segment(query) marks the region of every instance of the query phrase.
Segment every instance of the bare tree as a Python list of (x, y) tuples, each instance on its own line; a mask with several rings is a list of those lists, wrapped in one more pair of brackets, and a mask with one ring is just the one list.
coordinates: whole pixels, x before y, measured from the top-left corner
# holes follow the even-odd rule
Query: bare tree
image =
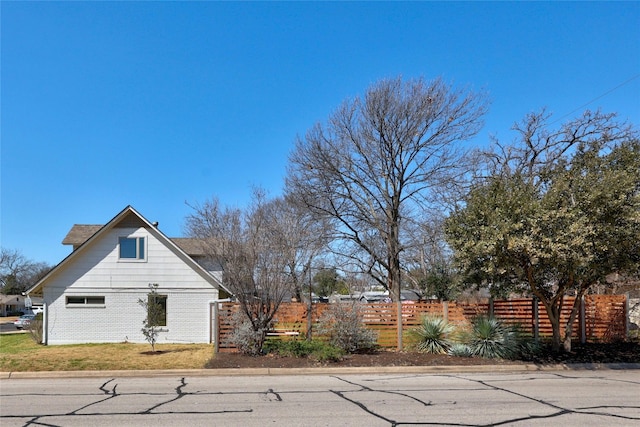
[(36, 262), (29, 259), (17, 250), (5, 248), (0, 248), (0, 277), (2, 284), (1, 292), (5, 294), (19, 294), (26, 291), (51, 270), (51, 266), (43, 262)]
[(295, 214), (295, 209), (282, 199), (267, 200), (263, 192), (256, 190), (250, 207), (244, 211), (239, 209), (222, 207), (218, 200), (214, 199), (194, 208), (195, 212), (187, 218), (187, 227), (189, 234), (202, 240), (210, 257), (221, 264), (223, 271), (223, 283), (234, 295), (240, 305), (244, 320), (250, 323), (250, 328), (246, 328), (251, 345), (246, 347), (248, 352), (259, 354), (274, 316), (283, 300), (293, 294), (320, 245), (313, 238), (314, 226), (306, 221), (303, 216)]
[(308, 131), (304, 138), (299, 138), (290, 157), (290, 168), (287, 179), (288, 190), (297, 195), (315, 214), (332, 220), (336, 230), (334, 248), (348, 258), (359, 263), (362, 271), (370, 274), (378, 280), (399, 300), (401, 282), (402, 254), (405, 249), (405, 225), (434, 203), (436, 188), (448, 185), (455, 181), (463, 171), (463, 153), (454, 143), (471, 138), (480, 130), (487, 103), (483, 94), (455, 89), (438, 79), (430, 82), (421, 79), (405, 81), (396, 78), (381, 81), (368, 89), (364, 97), (346, 101), (331, 115), (326, 124), (318, 124)]
[(283, 256), (286, 256), (287, 271), (293, 282), (293, 287), (296, 298), (302, 301), (302, 285), (310, 280), (312, 264), (327, 248), (330, 223), (322, 218), (315, 217), (306, 207), (299, 203), (298, 198), (290, 197), (280, 197), (272, 200), (274, 219), (282, 233), (281, 238)]

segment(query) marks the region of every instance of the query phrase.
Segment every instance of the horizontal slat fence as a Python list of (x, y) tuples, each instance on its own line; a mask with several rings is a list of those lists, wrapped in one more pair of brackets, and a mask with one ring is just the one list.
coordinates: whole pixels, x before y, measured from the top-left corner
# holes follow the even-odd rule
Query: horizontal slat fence
[[(619, 296), (590, 295), (585, 298), (584, 322), (585, 328), (585, 333), (587, 341), (599, 341), (608, 342), (618, 340), (626, 337), (628, 316), (627, 309), (628, 307), (626, 298), (615, 298)], [(610, 321), (602, 321), (607, 318)]]
[[(530, 297), (506, 300), (498, 300), (487, 303), (465, 303), (433, 301), (403, 304), (402, 315), (403, 337), (410, 339), (407, 332), (419, 325), (423, 315), (443, 317), (451, 323), (458, 325), (466, 325), (477, 315), (487, 315), (492, 311), (494, 316), (509, 324), (517, 324), (524, 333), (534, 335), (537, 320), (539, 337), (552, 337), (552, 328), (543, 305)], [(609, 342), (626, 338), (627, 301), (625, 295), (590, 295), (585, 297), (573, 327), (573, 338), (589, 342)], [(366, 327), (376, 331), (378, 335), (378, 343), (381, 347), (392, 348), (397, 346), (397, 305), (393, 303), (358, 304), (362, 308), (363, 320)], [(307, 303), (282, 303), (274, 319), (274, 331), (290, 332), (304, 336), (307, 331)], [(236, 351), (230, 339), (233, 327), (233, 313), (239, 309), (236, 303), (221, 303), (219, 310), (219, 351)], [(312, 315), (312, 323), (314, 330), (323, 312), (329, 308), (331, 304), (313, 304)], [(564, 300), (561, 321), (563, 327), (569, 315), (575, 299), (567, 296)]]

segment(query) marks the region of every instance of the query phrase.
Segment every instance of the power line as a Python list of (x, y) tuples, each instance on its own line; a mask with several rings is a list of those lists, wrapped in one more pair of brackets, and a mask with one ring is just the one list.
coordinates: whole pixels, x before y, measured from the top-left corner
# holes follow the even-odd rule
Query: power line
[(640, 77), (640, 74), (637, 74), (604, 93), (594, 98), (573, 110), (559, 118), (555, 120), (549, 124), (553, 124), (567, 117), (589, 105), (594, 102), (604, 97), (613, 92), (626, 85), (632, 81)]

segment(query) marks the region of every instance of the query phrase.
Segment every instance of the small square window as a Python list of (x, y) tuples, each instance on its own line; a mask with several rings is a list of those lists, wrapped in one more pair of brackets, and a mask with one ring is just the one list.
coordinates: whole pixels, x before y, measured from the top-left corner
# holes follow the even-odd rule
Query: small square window
[(145, 259), (145, 237), (119, 237), (119, 259), (141, 260)]

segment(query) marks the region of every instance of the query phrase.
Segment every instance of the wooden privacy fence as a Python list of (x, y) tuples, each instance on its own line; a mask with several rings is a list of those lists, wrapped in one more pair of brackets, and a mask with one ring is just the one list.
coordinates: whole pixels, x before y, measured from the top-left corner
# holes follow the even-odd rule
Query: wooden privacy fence
[[(490, 301), (486, 303), (462, 303), (451, 301), (433, 301), (402, 304), (402, 325), (404, 334), (419, 325), (424, 315), (441, 317), (454, 324), (462, 326), (469, 323), (475, 316), (492, 314), (507, 324), (517, 324), (523, 332), (536, 338), (552, 336), (552, 328), (543, 304), (531, 298)], [(628, 318), (627, 299), (625, 295), (590, 295), (584, 297), (580, 305), (580, 309), (573, 326), (573, 338), (585, 342), (608, 342), (626, 339)], [(393, 303), (358, 303), (363, 315), (363, 321), (366, 327), (376, 331), (378, 335), (378, 343), (381, 347), (392, 348), (397, 346), (397, 305)], [(283, 303), (276, 314), (272, 336), (276, 337), (305, 335), (308, 327), (308, 305), (303, 303)], [(219, 351), (236, 351), (230, 339), (233, 329), (233, 314), (238, 311), (238, 305), (233, 303), (221, 303), (218, 308), (217, 341)], [(312, 304), (312, 330), (316, 329), (322, 313), (330, 308), (331, 304)], [(575, 298), (565, 297), (561, 317), (561, 325), (564, 325), (570, 314)]]

